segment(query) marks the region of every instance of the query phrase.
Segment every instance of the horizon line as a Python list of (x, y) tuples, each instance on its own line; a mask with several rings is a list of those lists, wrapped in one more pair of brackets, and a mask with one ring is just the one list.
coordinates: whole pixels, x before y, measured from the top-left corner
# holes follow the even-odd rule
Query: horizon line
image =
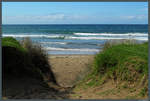
[(146, 24), (1, 24), (4, 25), (148, 25), (148, 23)]

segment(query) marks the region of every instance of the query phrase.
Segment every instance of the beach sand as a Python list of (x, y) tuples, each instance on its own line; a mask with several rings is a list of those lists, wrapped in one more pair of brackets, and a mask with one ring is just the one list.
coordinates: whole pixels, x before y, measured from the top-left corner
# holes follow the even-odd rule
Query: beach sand
[(75, 84), (83, 78), (91, 70), (90, 68), (94, 58), (94, 55), (50, 55), (49, 57), (49, 61), (52, 67), (51, 66), (52, 70), (53, 71), (57, 81), (58, 85), (51, 85), (49, 86), (53, 88), (48, 88), (43, 85), (42, 82), (36, 79), (30, 78), (23, 78), (15, 79), (11, 80), (11, 79), (6, 80), (5, 84), (5, 89), (3, 89), (3, 99), (125, 99), (127, 95), (128, 97), (133, 96), (138, 94), (139, 92), (137, 87), (137, 91), (131, 92), (130, 89), (126, 89), (118, 90), (119, 88), (116, 87), (116, 82), (115, 84), (112, 80), (104, 84), (99, 86), (86, 88), (86, 89), (78, 87), (76, 88)]
[(74, 86), (77, 82), (77, 81), (82, 79), (90, 70), (90, 66), (92, 63), (94, 56), (95, 55), (50, 55), (49, 58), (50, 63), (52, 67), (52, 71), (53, 71), (56, 78), (57, 83), (61, 86), (64, 87), (70, 87)]
[(52, 67), (52, 72), (53, 70), (54, 74), (56, 77), (57, 82), (59, 86), (47, 83), (53, 88), (49, 88), (45, 87), (41, 81), (41, 80), (36, 79), (26, 76), (22, 78), (17, 78), (9, 79), (4, 80), (3, 85), (4, 83), (3, 92), (3, 99), (69, 99), (69, 97), (72, 87), (76, 84), (78, 80), (80, 80), (88, 73), (89, 69), (88, 67), (94, 56), (95, 55), (50, 55), (49, 57), (49, 61)]

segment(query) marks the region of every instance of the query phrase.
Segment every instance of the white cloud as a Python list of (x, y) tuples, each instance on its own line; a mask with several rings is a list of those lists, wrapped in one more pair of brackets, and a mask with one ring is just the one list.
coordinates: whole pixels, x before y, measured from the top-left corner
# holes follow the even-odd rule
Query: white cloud
[(147, 24), (148, 16), (145, 15), (147, 14), (139, 15), (133, 15), (117, 16), (112, 16), (114, 17), (110, 16), (98, 15), (97, 16), (93, 15), (86, 15), (82, 14), (82, 15), (77, 14), (63, 13), (49, 13), (51, 14), (43, 15), (33, 15), (31, 16), (27, 15), (15, 16), (3, 16), (3, 24), (74, 24), (83, 23), (87, 24), (89, 23), (94, 24), (98, 23), (97, 24), (103, 23), (102, 24), (108, 23), (106, 24), (115, 23), (115, 24), (118, 23), (144, 23), (146, 22)]
[(121, 18), (129, 20), (141, 20), (149, 18), (145, 15), (128, 15), (130, 16), (125, 16), (121, 17)]
[(45, 21), (44, 20), (50, 21), (57, 20), (61, 20), (65, 18), (65, 15), (63, 14), (48, 14), (50, 15), (37, 16), (17, 16), (16, 18), (22, 19), (29, 20), (31, 19), (36, 21), (37, 20)]
[(64, 14), (48, 14), (50, 15), (40, 16), (33, 16), (33, 19), (38, 20), (36, 19), (41, 20), (62, 20), (66, 17), (65, 16)]
[(89, 16), (82, 15), (72, 14), (55, 13), (50, 13), (52, 14), (42, 15), (34, 15), (30, 16), (26, 15), (22, 16), (5, 16), (3, 20), (6, 22), (4, 23), (10, 23), (8, 22), (14, 23), (12, 22), (21, 23), (33, 23), (31, 22), (36, 23), (50, 23), (57, 22), (55, 23), (59, 22), (57, 23), (61, 22), (59, 23), (63, 22), (72, 21), (79, 20), (83, 20), (89, 17)]
[(136, 17), (138, 18), (136, 19), (145, 19), (149, 16), (142, 15), (140, 15)]
[(136, 17), (134, 16), (126, 16), (123, 18), (128, 19), (134, 19)]

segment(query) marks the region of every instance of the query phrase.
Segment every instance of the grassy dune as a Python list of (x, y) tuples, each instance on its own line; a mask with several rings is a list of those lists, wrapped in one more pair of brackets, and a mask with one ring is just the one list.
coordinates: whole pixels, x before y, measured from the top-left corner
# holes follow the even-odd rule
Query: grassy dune
[(49, 64), (48, 57), (47, 53), (44, 51), (40, 45), (32, 43), (29, 39), (25, 39), (21, 42), (20, 42), (15, 39), (11, 37), (6, 37), (2, 39), (2, 50), (3, 68), (3, 77), (4, 79), (9, 76), (12, 77), (20, 77), (25, 76), (36, 77), (50, 81), (52, 81), (55, 83), (56, 83), (55, 78), (51, 70), (51, 68)]
[[(86, 67), (88, 68), (91, 67), (91, 72), (81, 81), (74, 87), (76, 88), (71, 88), (71, 93), (73, 90), (73, 94), (69, 93), (69, 98), (78, 99), (132, 99), (147, 98), (148, 94), (148, 42), (142, 43), (138, 43), (131, 41), (124, 41), (122, 42), (116, 42), (118, 43), (109, 42), (105, 44), (102, 51), (95, 56), (93, 63)], [(25, 39), (19, 43), (16, 39), (10, 37), (2, 38), (2, 42), (3, 76), (3, 96), (9, 97), (13, 95), (14, 91), (18, 91), (15, 88), (22, 90), (24, 83), (19, 81), (20, 78), (26, 77), (23, 81), (29, 80), (26, 86), (26, 91), (32, 85), (30, 84), (33, 80), (30, 78), (36, 78), (37, 81), (41, 83), (42, 81), (48, 89), (48, 83), (52, 81), (55, 85), (57, 84), (49, 62), (48, 55), (40, 45), (32, 43), (30, 39)], [(45, 96), (55, 94), (53, 90), (51, 94), (48, 90)], [(17, 82), (10, 82), (10, 80), (14, 81), (16, 80)], [(58, 94), (62, 96), (64, 94), (60, 93)], [(35, 89), (39, 89), (40, 85)], [(11, 89), (12, 91), (10, 94), (9, 90)], [(33, 82), (34, 84), (38, 85), (37, 83)], [(12, 83), (14, 83), (13, 86), (15, 87), (12, 87)], [(19, 95), (18, 98), (22, 98)], [(19, 92), (24, 92), (23, 90)], [(37, 95), (33, 97), (38, 97)], [(20, 85), (20, 88), (17, 86)], [(27, 97), (31, 94), (28, 94)], [(9, 89), (6, 93), (7, 89)], [(50, 98), (54, 98), (53, 96)], [(35, 93), (38, 91), (34, 92)], [(68, 99), (68, 94), (67, 97)]]
[[(96, 55), (94, 63), (94, 69), (93, 73), (96, 75), (98, 74), (102, 76), (105, 75), (107, 75), (107, 77), (115, 80), (116, 79), (124, 80), (127, 81), (131, 81), (131, 82), (136, 79), (139, 79), (135, 77), (138, 76), (142, 76), (146, 74), (148, 74), (148, 43), (140, 44), (127, 44), (123, 43), (125, 44), (114, 45), (110, 46), (102, 52)], [(118, 77), (120, 78), (117, 78)]]
[[(102, 52), (98, 53), (95, 57), (92, 68), (92, 72), (75, 87), (78, 89), (86, 89), (90, 88), (91, 89), (94, 87), (102, 86), (108, 83), (108, 82), (112, 82), (110, 86), (116, 85), (116, 89), (118, 93), (119, 94), (122, 89), (122, 91), (126, 89), (132, 90), (133, 91), (128, 93), (132, 93), (137, 91), (136, 89), (138, 89), (138, 92), (133, 96), (128, 96), (124, 95), (126, 99), (127, 98), (132, 98), (137, 99), (135, 98), (143, 97), (141, 98), (148, 96), (148, 44), (147, 42), (139, 44), (132, 42), (130, 42), (126, 41), (128, 42), (116, 43), (109, 43), (109, 42), (105, 44)], [(105, 92), (100, 92), (103, 93), (105, 96)], [(111, 91), (114, 92), (116, 91)], [(119, 88), (119, 92), (118, 90)]]

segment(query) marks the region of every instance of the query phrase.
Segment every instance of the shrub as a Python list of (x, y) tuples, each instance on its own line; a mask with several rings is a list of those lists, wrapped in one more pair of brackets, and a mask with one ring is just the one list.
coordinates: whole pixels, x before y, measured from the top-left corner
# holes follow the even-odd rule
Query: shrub
[(2, 39), (2, 54), (3, 74), (3, 78), (9, 76), (19, 76), (17, 77), (28, 75), (28, 76), (37, 77), (41, 79), (46, 79), (55, 83), (56, 83), (56, 81), (51, 69), (50, 64), (49, 66), (48, 56), (41, 46), (37, 44), (31, 43), (33, 42), (28, 39), (23, 40), (20, 44), (16, 39), (15, 39), (11, 37), (6, 37)]
[(16, 74), (16, 72), (20, 73), (24, 71), (24, 67), (25, 65), (23, 64), (25, 60), (25, 56), (26, 52), (24, 48), (22, 47), (18, 41), (13, 38), (9, 37), (5, 37), (7, 38), (3, 38), (2, 41), (2, 60), (3, 74), (7, 74), (6, 75), (14, 73), (12, 74)]
[(27, 50), (23, 48), (19, 42), (15, 39), (11, 37), (4, 37), (6, 38), (2, 38), (2, 47), (10, 47), (15, 48), (20, 51), (25, 52)]

